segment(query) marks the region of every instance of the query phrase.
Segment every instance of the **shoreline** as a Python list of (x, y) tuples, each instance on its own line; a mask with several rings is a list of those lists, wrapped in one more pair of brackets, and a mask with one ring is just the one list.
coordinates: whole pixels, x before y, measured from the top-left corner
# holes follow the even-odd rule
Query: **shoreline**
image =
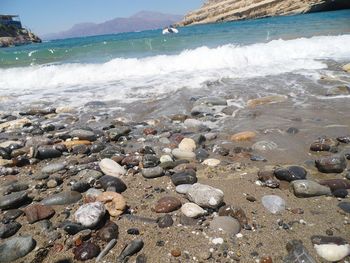
[[(305, 247), (316, 262), (324, 262), (313, 247), (311, 236), (318, 235), (348, 238), (344, 233), (350, 233), (349, 206), (349, 195), (336, 197), (318, 185), (320, 196), (304, 198), (296, 197), (291, 189), (292, 183), (277, 178), (276, 171), (285, 167), (285, 173), (291, 173), (304, 178), (303, 169), (307, 170), (306, 179), (318, 182), (327, 179), (342, 179), (345, 185), (338, 189), (350, 187), (349, 160), (339, 173), (322, 173), (313, 161), (336, 155), (349, 156), (349, 121), (344, 117), (348, 111), (346, 105), (335, 107), (323, 108), (323, 104), (317, 108), (296, 108), (292, 96), (283, 94), (258, 98), (251, 95), (246, 103), (249, 107), (234, 115), (236, 108), (228, 106), (229, 99), (224, 96), (199, 96), (176, 105), (183, 105), (182, 110), (176, 112), (174, 107), (164, 116), (159, 113), (168, 105), (156, 101), (147, 107), (137, 103), (127, 112), (108, 113), (96, 102), (82, 112), (70, 107), (39, 107), (29, 106), (16, 115), (2, 113), (0, 126), (1, 164), (0, 174), (1, 190), (0, 205), (4, 208), (1, 227), (9, 227), (10, 222), (19, 222), (21, 226), (12, 236), (3, 239), (0, 246), (15, 236), (30, 235), (36, 240), (36, 246), (24, 257), (14, 260), (14, 252), (6, 250), (14, 262), (60, 262), (64, 260), (75, 262), (73, 250), (77, 258), (85, 252), (95, 256), (85, 262), (95, 262), (97, 246), (102, 250), (109, 243), (101, 238), (103, 229), (112, 235), (119, 232), (116, 245), (102, 260), (113, 263), (126, 245), (137, 239), (142, 239), (144, 244), (141, 251), (130, 256), (130, 261), (148, 262), (280, 262), (289, 255), (285, 247), (287, 242), (295, 239), (302, 240)], [(124, 182), (127, 189), (121, 193), (127, 204), (121, 216), (107, 216), (116, 211), (106, 205), (109, 210), (103, 218), (99, 218), (98, 226), (89, 227), (77, 234), (69, 234), (62, 223), (66, 221), (76, 221), (76, 211), (84, 205), (98, 199), (104, 190), (112, 191), (117, 189), (102, 186), (101, 175), (113, 173)], [(224, 203), (244, 212), (228, 214), (230, 218), (218, 223), (222, 229), (229, 229), (230, 234), (215, 230), (212, 222), (227, 214), (220, 209), (221, 205), (201, 205), (206, 211), (204, 215), (193, 218), (186, 217), (177, 202), (188, 203), (190, 199), (188, 195), (177, 192), (174, 183), (174, 174), (181, 174), (181, 179), (193, 183), (194, 177), (201, 184), (208, 185), (222, 191)], [(22, 208), (50, 199), (55, 194), (73, 190), (82, 192), (78, 200), (70, 196), (64, 196), (62, 205), (46, 204), (54, 210), (54, 214), (38, 213), (39, 222), (28, 224), (30, 212), (23, 214), (17, 210), (5, 214), (9, 209)], [(279, 195), (286, 203), (286, 207), (276, 214), (270, 213), (261, 202), (265, 195)], [(26, 192), (26, 198), (18, 202), (13, 198), (4, 205), (4, 197)], [(108, 219), (118, 225), (118, 231), (107, 226)], [(100, 162), (106, 158), (116, 161), (106, 166)], [(127, 118), (130, 112), (139, 113), (138, 118)], [(164, 204), (159, 204), (162, 197), (172, 197)], [(233, 117), (221, 119), (223, 112)], [(322, 151), (310, 151), (312, 145)], [(246, 130), (250, 133), (235, 135)], [(338, 207), (342, 203), (346, 203), (345, 208)], [(156, 210), (168, 212), (157, 214)], [(320, 83), (330, 81), (323, 78)], [(290, 166), (302, 167), (296, 170)], [(173, 150), (180, 147), (179, 153)], [(260, 174), (264, 171), (267, 178)]]

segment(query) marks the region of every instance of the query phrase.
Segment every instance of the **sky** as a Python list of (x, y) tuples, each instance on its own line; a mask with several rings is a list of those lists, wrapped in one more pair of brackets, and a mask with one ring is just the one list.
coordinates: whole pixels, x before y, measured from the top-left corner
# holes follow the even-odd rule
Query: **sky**
[(40, 35), (59, 32), (68, 29), (75, 24), (85, 22), (89, 22), (100, 23), (118, 17), (128, 17), (140, 11), (155, 11), (164, 13), (184, 15), (190, 11), (199, 8), (205, 0), (177, 0), (173, 1), (165, 0), (0, 0), (0, 14), (19, 14), (24, 27), (28, 28), (35, 33)]

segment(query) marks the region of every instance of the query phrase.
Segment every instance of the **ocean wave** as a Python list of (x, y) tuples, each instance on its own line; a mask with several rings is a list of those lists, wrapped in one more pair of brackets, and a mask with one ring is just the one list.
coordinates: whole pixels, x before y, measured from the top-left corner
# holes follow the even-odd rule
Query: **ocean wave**
[(321, 61), (325, 59), (345, 60), (350, 58), (350, 35), (341, 35), (337, 36), (324, 36), (308, 38), (302, 38), (291, 40), (274, 40), (270, 42), (244, 46), (226, 45), (215, 48), (201, 47), (191, 50), (185, 50), (177, 55), (161, 55), (144, 58), (116, 58), (102, 64), (83, 64), (79, 63), (33, 66), (18, 68), (0, 69), (0, 91), (5, 94), (9, 91), (14, 92), (24, 90), (48, 90), (57, 91), (61, 89), (67, 90), (75, 88), (110, 86), (124, 88), (132, 88), (145, 86), (152, 87), (155, 92), (167, 92), (178, 89), (184, 86), (194, 88), (200, 87), (203, 82), (215, 80), (221, 78), (247, 78), (279, 74), (305, 70), (315, 70), (325, 68), (326, 64)]

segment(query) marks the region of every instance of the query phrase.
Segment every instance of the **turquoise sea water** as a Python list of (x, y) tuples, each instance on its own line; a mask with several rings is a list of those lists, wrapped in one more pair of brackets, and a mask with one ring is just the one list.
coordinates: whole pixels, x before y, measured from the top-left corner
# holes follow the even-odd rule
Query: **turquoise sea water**
[[(274, 76), (281, 80), (287, 81), (286, 76), (291, 74), (302, 76), (315, 77), (322, 70), (327, 69), (329, 60), (344, 63), (350, 60), (350, 10), (338, 11), (225, 23), (193, 26), (181, 28), (178, 34), (161, 35), (161, 29), (148, 31), (49, 41), (39, 44), (0, 49), (0, 95), (11, 98), (10, 103), (21, 103), (36, 100), (60, 101), (61, 104), (70, 104), (83, 105), (90, 100), (113, 101), (132, 101), (150, 98), (160, 98), (184, 89), (196, 90), (206, 88), (208, 83), (220, 82), (224, 80), (239, 81), (252, 84), (253, 79)], [(80, 100), (72, 100), (73, 96), (79, 96)]]

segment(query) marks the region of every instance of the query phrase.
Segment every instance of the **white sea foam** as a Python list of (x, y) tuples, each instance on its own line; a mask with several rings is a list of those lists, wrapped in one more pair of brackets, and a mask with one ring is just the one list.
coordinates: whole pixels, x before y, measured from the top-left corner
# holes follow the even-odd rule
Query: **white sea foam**
[(322, 69), (327, 67), (323, 59), (345, 60), (350, 58), (350, 35), (342, 35), (338, 36), (325, 36), (287, 40), (275, 40), (270, 42), (244, 46), (225, 45), (215, 48), (202, 47), (192, 50), (186, 50), (177, 55), (162, 55), (144, 58), (116, 58), (102, 64), (66, 64), (33, 66), (20, 68), (0, 69), (0, 95), (20, 94), (24, 91), (38, 95), (45, 91), (57, 94), (62, 91), (71, 92), (78, 90), (82, 98), (94, 95), (104, 90), (103, 94), (108, 94), (108, 99), (120, 99), (132, 96), (143, 96), (147, 94), (162, 94), (177, 90), (183, 87), (196, 88), (200, 87), (203, 82), (216, 80), (222, 78), (246, 78), (280, 74), (290, 72), (300, 73)]

